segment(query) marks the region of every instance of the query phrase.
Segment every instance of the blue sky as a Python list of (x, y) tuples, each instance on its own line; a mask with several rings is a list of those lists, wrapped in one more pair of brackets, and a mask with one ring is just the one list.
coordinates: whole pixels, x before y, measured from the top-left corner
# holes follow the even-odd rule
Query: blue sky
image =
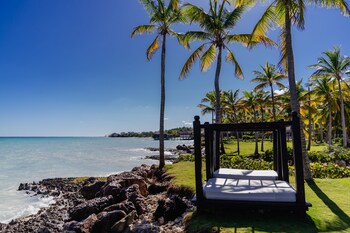
[[(158, 130), (160, 95), (160, 53), (156, 54), (149, 63), (146, 59), (145, 52), (155, 35), (147, 35), (130, 38), (130, 33), (135, 26), (148, 23), (148, 16), (137, 0), (120, 1), (116, 0), (64, 0), (60, 1), (46, 0), (0, 0), (0, 136), (102, 136), (112, 132)], [(190, 52), (180, 47), (175, 39), (169, 39), (167, 54), (166, 87), (166, 128), (185, 126), (192, 122), (194, 115), (200, 115), (200, 109), (196, 107), (205, 93), (213, 89), (214, 67), (206, 73), (200, 73), (198, 63), (193, 68), (188, 78), (182, 81), (178, 80), (179, 73)], [(316, 62), (322, 51), (331, 49), (335, 45), (341, 46), (342, 54), (350, 55), (350, 20), (340, 14), (338, 10), (329, 10), (308, 6), (306, 14), (306, 27), (304, 31), (293, 30), (293, 43), (295, 51), (295, 63), (297, 79), (306, 78), (313, 72), (307, 66)], [(248, 90), (253, 88), (251, 82), (252, 72), (267, 61), (277, 63), (279, 56), (278, 50), (259, 47), (250, 51), (238, 45), (232, 45), (232, 49), (235, 53), (244, 71), (245, 79), (240, 81), (233, 76), (233, 67), (225, 62), (221, 76), (221, 89), (226, 90), (233, 89)], [(237, 26), (236, 33), (249, 33), (263, 10), (262, 6), (251, 9), (243, 17), (241, 23)], [(181, 25), (173, 27), (178, 31), (185, 31), (193, 27)], [(271, 38), (277, 39), (278, 29), (270, 33)], [(205, 5), (207, 1), (193, 0), (189, 2)], [(197, 48), (195, 43), (191, 48)], [(209, 120), (207, 115), (203, 120)]]

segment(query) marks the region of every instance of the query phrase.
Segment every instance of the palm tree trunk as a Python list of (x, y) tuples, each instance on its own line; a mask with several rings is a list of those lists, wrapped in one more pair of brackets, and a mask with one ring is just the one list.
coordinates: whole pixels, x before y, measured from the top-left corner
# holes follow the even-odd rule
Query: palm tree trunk
[(166, 34), (164, 34), (163, 37), (162, 45), (161, 64), (161, 95), (160, 114), (160, 127), (159, 132), (160, 136), (159, 141), (159, 168), (161, 169), (165, 166), (164, 149), (164, 122), (165, 102), (165, 69), (166, 49)]
[(308, 135), (309, 133), (308, 142), (307, 151), (310, 151), (311, 147), (312, 137), (312, 127), (311, 110), (311, 101), (310, 90), (310, 86), (308, 86), (308, 90), (309, 94), (308, 99), (309, 103), (308, 114)]
[(215, 76), (214, 87), (215, 87), (216, 103), (215, 109), (216, 115), (216, 123), (220, 124), (221, 122), (221, 105), (220, 92), (219, 81), (221, 69), (222, 57), (222, 48), (223, 47), (219, 46), (219, 50), (218, 55), (217, 64)]
[[(300, 108), (299, 103), (297, 97), (297, 91), (295, 78), (294, 63), (294, 59), (292, 43), (291, 26), (290, 12), (289, 7), (287, 2), (286, 6), (285, 21), (285, 37), (286, 43), (287, 61), (288, 75), (290, 94), (290, 98), (291, 102), (292, 110), (293, 111), (297, 112), (298, 116), (300, 116)], [(310, 162), (307, 154), (306, 147), (305, 136), (302, 130), (303, 128), (301, 124), (300, 130), (301, 138), (302, 152), (304, 173), (304, 180), (311, 180), (312, 176), (310, 166)], [(302, 120), (301, 123), (302, 124)]]
[[(264, 152), (264, 131), (262, 131), (261, 133), (262, 137), (261, 135), (262, 138), (261, 145), (261, 151)], [(263, 107), (261, 107), (262, 121), (263, 123), (264, 121), (264, 111)]]
[[(236, 132), (237, 144), (237, 154), (240, 155), (240, 140), (239, 136), (240, 136), (238, 131)], [(238, 123), (237, 114), (235, 109), (234, 112), (235, 123)]]
[(273, 89), (272, 85), (270, 85), (271, 91), (272, 102), (273, 112), (273, 118), (276, 123), (276, 115), (275, 102)]
[[(254, 155), (258, 155), (259, 154), (258, 151), (258, 132), (255, 132), (255, 150)], [(257, 123), (256, 114), (255, 108), (253, 109), (254, 113), (254, 122)]]
[(346, 148), (347, 148), (347, 134), (345, 120), (344, 102), (343, 98), (341, 85), (340, 80), (341, 79), (337, 77), (339, 91), (340, 97), (341, 113), (342, 133), (343, 131), (343, 147)]
[[(219, 50), (218, 54), (217, 65), (216, 69), (214, 87), (215, 85), (216, 104), (215, 108), (216, 114), (216, 123), (220, 124), (222, 120), (221, 117), (221, 98), (219, 83), (220, 74), (221, 70), (222, 58), (222, 48), (223, 47), (219, 46)], [(220, 146), (221, 154), (224, 154), (225, 152), (224, 146), (222, 138), (222, 133), (220, 133)]]
[(328, 124), (328, 138), (329, 150), (331, 150), (332, 140), (332, 114), (330, 106), (329, 108)]

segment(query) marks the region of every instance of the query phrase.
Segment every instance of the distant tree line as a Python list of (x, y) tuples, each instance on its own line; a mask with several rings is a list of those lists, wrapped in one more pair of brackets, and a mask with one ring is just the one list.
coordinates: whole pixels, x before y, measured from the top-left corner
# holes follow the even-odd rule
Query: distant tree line
[[(127, 132), (113, 133), (107, 136), (110, 137), (152, 137), (155, 132), (154, 131), (138, 132), (134, 132), (130, 131), (132, 132)], [(179, 136), (181, 132), (191, 132), (193, 131), (192, 127), (178, 127), (173, 129), (165, 130), (165, 132), (166, 134), (175, 136), (175, 137)]]

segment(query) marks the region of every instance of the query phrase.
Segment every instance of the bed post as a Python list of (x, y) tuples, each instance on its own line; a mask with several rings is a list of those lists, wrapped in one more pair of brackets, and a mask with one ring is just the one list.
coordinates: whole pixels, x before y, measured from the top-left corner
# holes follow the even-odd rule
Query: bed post
[(277, 135), (277, 130), (274, 130), (273, 133), (273, 168), (278, 174), (278, 159), (277, 161), (278, 155), (278, 148), (277, 139), (278, 133)]
[(296, 196), (296, 203), (301, 204), (305, 205), (305, 192), (304, 181), (303, 160), (302, 155), (301, 136), (300, 119), (296, 112), (292, 112), (292, 121), (293, 145), (295, 170), (296, 182), (296, 187), (297, 191)]
[(208, 128), (209, 124), (209, 122), (205, 122), (204, 124), (205, 142), (205, 147), (206, 165), (206, 178), (207, 180), (213, 177), (213, 165), (214, 167), (213, 160), (213, 151), (212, 147), (213, 135), (212, 130), (211, 130)]
[(199, 122), (200, 117), (195, 115), (193, 124), (194, 136), (194, 143), (195, 163), (195, 170), (196, 190), (196, 200), (197, 210), (199, 211), (204, 198), (203, 194), (202, 173), (202, 164), (201, 143), (201, 131), (200, 120)]
[[(282, 179), (287, 182), (289, 183), (289, 179), (288, 164), (287, 147), (286, 134), (286, 130), (285, 126), (284, 126), (280, 128), (280, 134), (281, 152), (282, 170)], [(284, 121), (282, 120), (281, 120), (282, 122)]]

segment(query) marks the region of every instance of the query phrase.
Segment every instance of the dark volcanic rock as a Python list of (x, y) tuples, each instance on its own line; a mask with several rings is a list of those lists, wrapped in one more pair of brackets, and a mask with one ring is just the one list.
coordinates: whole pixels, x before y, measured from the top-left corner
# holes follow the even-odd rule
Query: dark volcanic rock
[(106, 181), (98, 181), (91, 184), (84, 185), (80, 190), (80, 192), (84, 198), (88, 199), (92, 199), (96, 197), (102, 187), (102, 186), (106, 184)]
[(154, 195), (155, 194), (161, 193), (162, 192), (167, 191), (168, 185), (169, 184), (156, 183), (152, 183), (154, 184), (149, 185), (148, 190), (149, 193)]
[(127, 189), (126, 192), (127, 199), (131, 202), (132, 202), (136, 209), (138, 215), (140, 215), (144, 213), (146, 209), (146, 206), (144, 198), (140, 193), (140, 192), (139, 188), (137, 184), (134, 184)]
[(117, 222), (125, 217), (126, 217), (126, 213), (124, 211), (118, 210), (114, 210), (116, 211), (108, 212), (102, 212), (97, 215), (98, 220), (95, 223), (92, 227), (91, 232), (92, 233), (103, 233), (101, 232), (107, 233), (111, 232), (111, 227)]
[(72, 209), (69, 215), (71, 220), (75, 220), (80, 221), (86, 218), (90, 215), (94, 213), (98, 213), (108, 206), (112, 204), (113, 204), (113, 199), (112, 195), (107, 197), (95, 198), (96, 199), (89, 200), (80, 204)]
[(187, 209), (187, 205), (182, 199), (177, 196), (173, 196), (169, 199), (165, 200), (159, 200), (158, 202), (158, 206), (154, 214), (154, 218), (157, 219), (163, 217), (165, 221), (172, 221), (183, 214), (186, 210)]

